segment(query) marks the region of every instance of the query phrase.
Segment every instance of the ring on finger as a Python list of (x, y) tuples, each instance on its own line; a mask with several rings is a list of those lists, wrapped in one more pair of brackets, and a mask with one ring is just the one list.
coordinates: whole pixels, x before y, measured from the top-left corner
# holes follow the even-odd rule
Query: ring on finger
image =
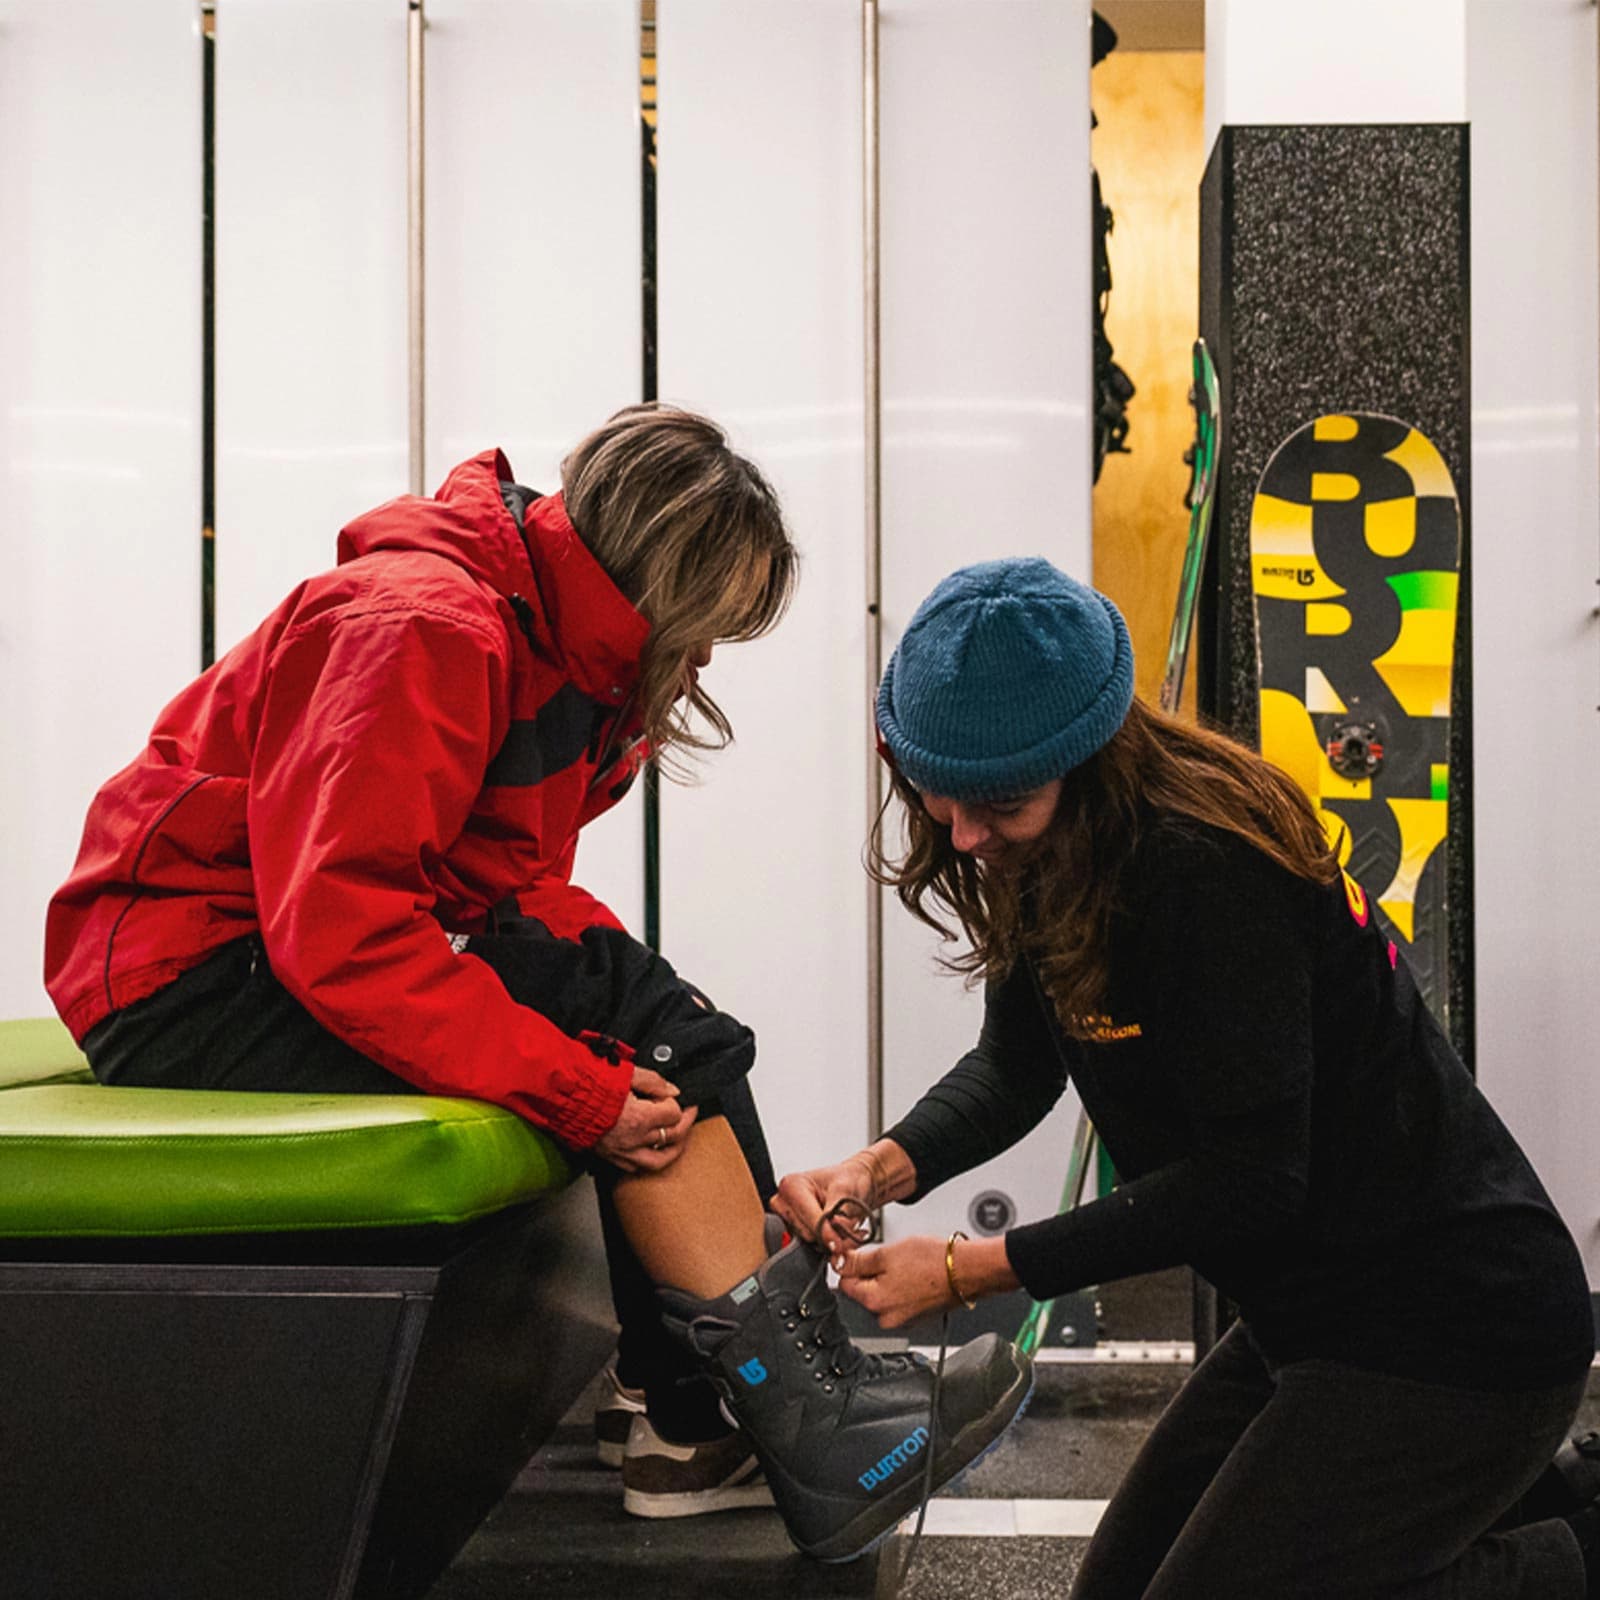
[(664, 1149), (667, 1143), (666, 1134), (664, 1129), (658, 1127), (656, 1131), (655, 1148), (658, 1150)]

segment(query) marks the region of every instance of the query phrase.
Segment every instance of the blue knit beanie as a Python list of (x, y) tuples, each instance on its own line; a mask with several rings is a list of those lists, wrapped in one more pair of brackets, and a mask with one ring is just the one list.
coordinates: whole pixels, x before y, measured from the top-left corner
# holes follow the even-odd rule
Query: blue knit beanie
[(1044, 785), (1083, 762), (1108, 742), (1126, 717), (1133, 695), (1133, 654), (1125, 621), (1110, 600), (1038, 558), (989, 561), (960, 569), (944, 579), (918, 607), (885, 671), (877, 696), (878, 729), (898, 770), (919, 790), (958, 801), (1010, 797)]

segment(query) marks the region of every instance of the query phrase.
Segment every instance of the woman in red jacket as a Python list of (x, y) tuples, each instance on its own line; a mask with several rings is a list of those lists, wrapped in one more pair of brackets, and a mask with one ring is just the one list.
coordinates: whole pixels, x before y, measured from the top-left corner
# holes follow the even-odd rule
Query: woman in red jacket
[[(717, 641), (755, 639), (782, 616), (798, 561), (771, 487), (704, 417), (647, 405), (619, 412), (562, 462), (562, 493), (543, 497), (516, 484), (504, 456), (490, 450), (454, 469), (435, 498), (399, 497), (342, 530), (336, 568), (303, 582), (250, 634), (163, 710), (144, 752), (96, 795), (74, 871), (49, 908), (45, 977), (55, 1003), (103, 1081), (140, 1085), (465, 1095), (503, 1104), (594, 1160), (620, 1321), (622, 1376), (646, 1393), (649, 1414), (632, 1422), (624, 1485), (633, 1509), (660, 1516), (770, 1500), (748, 1438), (730, 1431), (709, 1384), (690, 1382), (722, 1335), (719, 1300), (733, 1286), (738, 1322), (771, 1298), (739, 1284), (811, 1276), (809, 1253), (768, 1255), (761, 1198), (776, 1187), (747, 1084), (755, 1042), (570, 880), (578, 831), (626, 793), (646, 755), (718, 747), (731, 730), (697, 680)], [(840, 1369), (824, 1385), (838, 1422), (852, 1387), (878, 1383), (885, 1428), (862, 1433), (857, 1466), (813, 1443), (799, 1462), (786, 1424), (754, 1422), (784, 1439), (762, 1453), (792, 1528), (808, 1547), (849, 1555), (891, 1525), (854, 1479), (908, 1433), (907, 1410), (926, 1412), (926, 1377), (859, 1357), (832, 1322), (809, 1348)], [(677, 1337), (664, 1331), (655, 1286), (673, 1286)], [(987, 1420), (995, 1410), (989, 1392), (964, 1400), (955, 1402)]]

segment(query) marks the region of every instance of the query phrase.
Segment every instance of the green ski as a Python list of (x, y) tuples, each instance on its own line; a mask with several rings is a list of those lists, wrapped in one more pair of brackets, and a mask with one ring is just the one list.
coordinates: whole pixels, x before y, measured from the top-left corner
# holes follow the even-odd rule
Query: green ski
[[(1220, 433), (1220, 400), (1216, 369), (1203, 338), (1195, 341), (1192, 353), (1192, 384), (1188, 398), (1195, 414), (1195, 440), (1184, 458), (1192, 472), (1184, 503), (1191, 516), (1164, 672), (1158, 698), (1160, 709), (1173, 714), (1179, 707), (1189, 656), (1215, 496)], [(1109, 1164), (1088, 1115), (1080, 1110), (1058, 1214), (1081, 1204), (1088, 1173), (1094, 1169), (1102, 1175), (1094, 1187), (1101, 1195), (1110, 1188)], [(1030, 1356), (1039, 1350), (1055, 1301), (1035, 1302), (1014, 1339), (1018, 1348)]]

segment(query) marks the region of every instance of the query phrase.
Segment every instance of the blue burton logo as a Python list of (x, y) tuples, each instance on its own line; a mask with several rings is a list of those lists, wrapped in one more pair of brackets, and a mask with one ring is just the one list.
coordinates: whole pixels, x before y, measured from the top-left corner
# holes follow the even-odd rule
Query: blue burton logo
[(757, 1358), (752, 1358), (737, 1369), (739, 1375), (749, 1386), (754, 1387), (759, 1385), (767, 1379), (768, 1373), (761, 1361)]
[(863, 1489), (870, 1491), (884, 1483), (922, 1450), (929, 1437), (927, 1428), (919, 1426), (905, 1440), (857, 1478)]

